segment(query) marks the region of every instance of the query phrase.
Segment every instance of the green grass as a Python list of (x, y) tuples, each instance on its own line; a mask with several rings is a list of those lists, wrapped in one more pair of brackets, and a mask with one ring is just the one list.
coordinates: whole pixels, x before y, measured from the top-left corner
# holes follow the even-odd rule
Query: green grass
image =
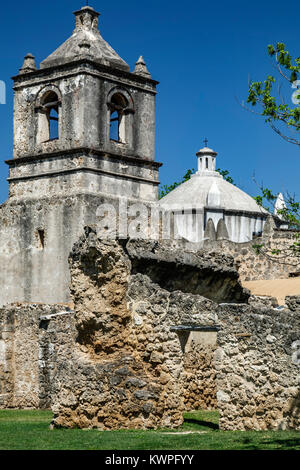
[[(49, 430), (52, 414), (48, 411), (8, 410), (0, 410), (0, 450), (178, 450), (213, 449), (217, 450), (226, 449), (236, 449), (254, 450), (261, 449), (300, 449), (300, 434), (296, 431), (271, 431), (261, 432), (219, 431), (218, 426), (218, 413), (213, 411), (196, 411), (185, 414), (185, 422), (180, 429), (173, 431), (163, 429), (155, 431), (107, 431), (103, 432), (97, 430), (61, 429)], [(179, 431), (195, 431), (185, 435), (175, 433)]]

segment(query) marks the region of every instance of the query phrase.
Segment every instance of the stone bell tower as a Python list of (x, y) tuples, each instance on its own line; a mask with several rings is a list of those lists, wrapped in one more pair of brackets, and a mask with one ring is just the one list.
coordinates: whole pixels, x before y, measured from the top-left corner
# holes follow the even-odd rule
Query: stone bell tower
[(0, 264), (6, 268), (0, 271), (0, 305), (13, 302), (25, 302), (64, 303), (70, 301), (68, 255), (86, 226), (97, 223), (97, 208), (103, 203), (111, 203), (117, 208), (120, 201), (153, 203), (157, 201), (159, 164), (154, 159), (156, 81), (152, 79), (144, 61), (140, 56), (133, 73), (129, 67), (101, 36), (98, 27), (99, 14), (93, 8), (86, 6), (75, 12), (75, 28), (71, 37), (37, 67), (33, 54), (27, 54), (18, 75), (14, 77), (14, 149), (13, 158), (7, 161), (9, 168), (9, 200), (0, 207)]
[(99, 14), (88, 5), (75, 12), (75, 28), (71, 37), (46, 59), (37, 70), (33, 55), (28, 54), (18, 75), (14, 79), (15, 101), (14, 128), (14, 158), (8, 161), (9, 167), (10, 197), (37, 197), (62, 194), (68, 189), (68, 193), (87, 193), (127, 197), (155, 201), (157, 197), (159, 163), (154, 162), (155, 130), (155, 99), (157, 82), (151, 78), (142, 57), (138, 60), (135, 70), (131, 73), (128, 66), (101, 36), (98, 27)]

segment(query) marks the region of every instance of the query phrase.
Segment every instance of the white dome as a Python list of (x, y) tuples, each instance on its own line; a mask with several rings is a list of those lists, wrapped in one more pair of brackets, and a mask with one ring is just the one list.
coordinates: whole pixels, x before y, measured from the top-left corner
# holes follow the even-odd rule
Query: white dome
[(164, 197), (159, 202), (165, 209), (172, 208), (169, 206), (179, 206), (185, 209), (201, 209), (205, 207), (217, 207), (229, 211), (250, 212), (264, 215), (269, 213), (264, 209), (258, 205), (254, 199), (243, 191), (227, 181), (219, 174), (214, 171), (215, 175), (194, 174), (191, 179), (179, 186)]

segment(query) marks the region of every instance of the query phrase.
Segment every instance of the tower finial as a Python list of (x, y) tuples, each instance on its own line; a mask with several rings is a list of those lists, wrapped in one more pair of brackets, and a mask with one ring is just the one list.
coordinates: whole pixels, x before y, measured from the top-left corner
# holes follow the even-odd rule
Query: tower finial
[(134, 71), (135, 74), (144, 76), (148, 78), (151, 78), (151, 75), (146, 66), (146, 64), (142, 56), (141, 55), (136, 63), (136, 65)]
[(205, 137), (204, 142), (205, 147), (207, 147), (208, 143), (208, 139), (206, 138)]
[(35, 59), (33, 55), (29, 53), (25, 56), (23, 65), (19, 73), (22, 74), (30, 72), (37, 70), (36, 64), (35, 63)]
[(98, 32), (98, 18), (100, 14), (94, 10), (90, 5), (89, 7), (89, 1), (87, 0), (85, 6), (84, 6), (79, 10), (74, 12), (76, 19), (76, 21), (75, 26), (77, 31), (80, 30), (88, 30), (93, 32), (97, 34)]

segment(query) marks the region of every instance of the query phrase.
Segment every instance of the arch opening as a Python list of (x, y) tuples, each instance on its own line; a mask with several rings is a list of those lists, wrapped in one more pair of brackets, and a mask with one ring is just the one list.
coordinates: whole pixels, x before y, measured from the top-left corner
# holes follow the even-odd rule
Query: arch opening
[(40, 105), (38, 108), (38, 121), (37, 138), (37, 142), (40, 143), (59, 139), (59, 109), (61, 103), (58, 96), (55, 92), (51, 90), (44, 94), (40, 101)]
[(130, 133), (129, 129), (130, 125), (129, 120), (129, 115), (131, 110), (127, 99), (122, 93), (118, 92), (113, 94), (108, 104), (110, 113), (109, 114), (109, 136), (110, 140), (119, 143), (129, 143), (130, 137), (129, 138)]

